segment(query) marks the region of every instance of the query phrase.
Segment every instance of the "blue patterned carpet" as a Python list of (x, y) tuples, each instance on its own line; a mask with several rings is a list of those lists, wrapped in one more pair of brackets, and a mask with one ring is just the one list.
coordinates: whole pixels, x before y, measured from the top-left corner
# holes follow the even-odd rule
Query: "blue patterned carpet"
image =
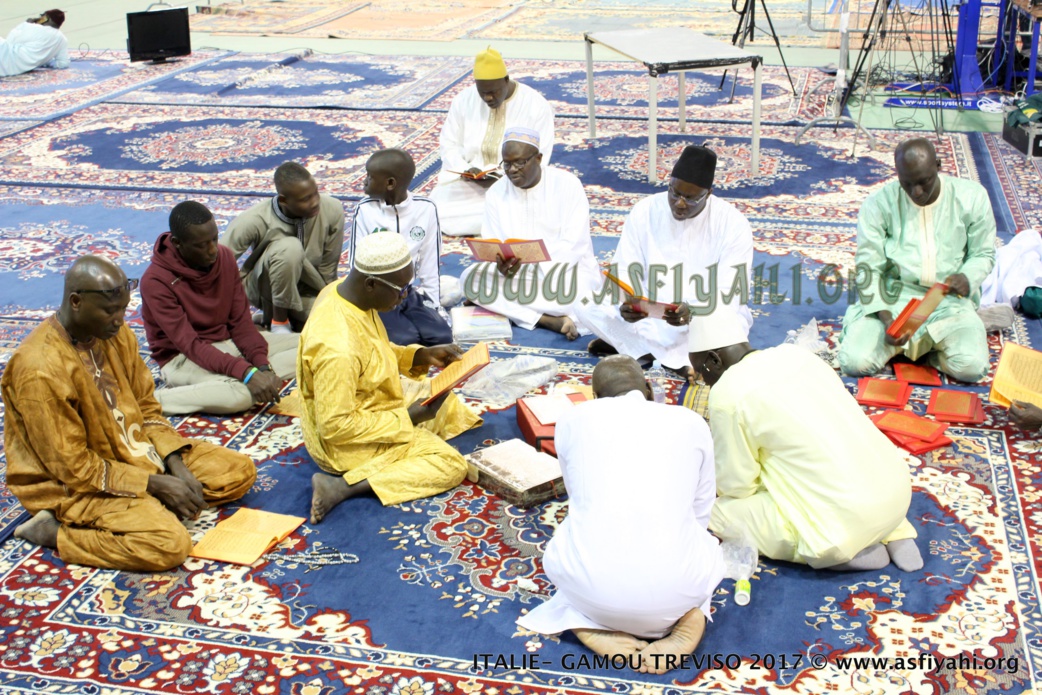
[[(513, 507), (467, 483), (435, 498), (384, 509), (371, 499), (350, 500), (317, 526), (305, 525), (251, 568), (193, 559), (172, 573), (134, 574), (67, 566), (55, 554), (9, 539), (0, 548), (0, 687), (13, 693), (235, 693), (413, 695), (489, 692), (513, 695), (610, 692), (644, 695), (692, 693), (1022, 693), (1037, 690), (1041, 659), (1038, 569), (1042, 520), (1042, 444), (1009, 427), (1004, 410), (988, 406), (986, 424), (951, 430), (954, 446), (908, 460), (916, 488), (910, 515), (927, 563), (921, 572), (818, 573), (785, 563), (760, 562), (750, 607), (737, 607), (727, 580), (713, 598), (714, 622), (695, 657), (722, 660), (718, 666), (692, 662), (667, 676), (641, 676), (623, 668), (595, 666), (574, 638), (526, 634), (513, 621), (553, 593), (538, 558), (568, 506), (563, 498), (526, 511)], [(455, 87), (415, 91), (393, 74), (361, 81), (400, 90), (357, 111), (279, 107), (292, 88), (275, 77), (310, 61), (234, 55), (120, 97), (135, 103), (102, 103), (0, 139), (0, 367), (24, 336), (59, 302), (62, 272), (72, 258), (89, 251), (114, 257), (132, 276), (139, 275), (172, 204), (192, 196), (214, 209), (220, 226), (269, 192), (271, 169), (286, 158), (301, 158), (325, 189), (349, 204), (360, 195), (362, 162), (377, 147), (405, 146), (418, 161), (417, 191), (433, 186), (442, 103)], [(754, 304), (753, 346), (766, 348), (815, 317), (832, 348), (847, 296), (834, 303), (819, 302), (818, 281), (826, 267), (850, 268), (858, 204), (890, 176), (891, 149), (908, 134), (880, 130), (881, 149), (850, 158), (850, 131), (819, 130), (808, 144), (793, 145), (798, 127), (782, 120), (764, 127), (762, 177), (749, 178), (747, 123), (694, 121), (685, 135), (666, 122), (658, 157), (667, 167), (686, 143), (707, 141), (720, 155), (716, 192), (740, 207), (753, 223), (757, 265), (777, 265), (779, 302)], [(597, 258), (608, 259), (630, 206), (660, 188), (646, 183), (646, 122), (620, 114), (603, 122), (599, 139), (586, 141), (584, 119), (560, 117), (553, 161), (581, 177), (590, 196)], [(242, 504), (284, 513), (306, 513), (313, 469), (295, 420), (257, 409), (233, 418), (187, 417), (176, 421), (182, 433), (230, 445), (257, 460), (259, 480)], [(1002, 238), (1041, 220), (1040, 172), (993, 136), (947, 134), (936, 139), (946, 172), (982, 181), (991, 194)], [(594, 363), (581, 345), (549, 332), (514, 329), (513, 340), (492, 345), (495, 360), (522, 354), (554, 357), (559, 381), (588, 381)], [(471, 400), (487, 424), (453, 441), (463, 453), (518, 435), (515, 409)], [(905, 657), (922, 653), (967, 660), (934, 669), (844, 664), (847, 656)], [(991, 336), (993, 357), (1005, 340), (1042, 345), (1039, 322), (1019, 319), (1012, 329)], [(442, 272), (456, 275), (468, 262), (459, 240), (445, 240)], [(0, 528), (9, 528), (21, 507), (0, 485)], [(923, 413), (929, 389), (915, 389), (910, 407)], [(192, 527), (199, 536), (219, 518), (210, 511)], [(143, 342), (136, 299), (128, 316)], [(518, 670), (522, 657), (539, 659), (539, 669)], [(670, 399), (682, 398), (680, 382), (670, 382)], [(215, 104), (187, 106), (192, 93)], [(269, 68), (270, 85), (255, 78)]]

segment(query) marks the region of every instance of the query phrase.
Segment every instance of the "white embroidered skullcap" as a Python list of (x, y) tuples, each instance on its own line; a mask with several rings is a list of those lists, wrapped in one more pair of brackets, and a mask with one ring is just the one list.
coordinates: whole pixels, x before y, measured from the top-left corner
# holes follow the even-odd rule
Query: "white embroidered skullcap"
[(506, 130), (504, 136), (503, 143), (512, 142), (518, 142), (531, 145), (539, 149), (540, 145), (540, 135), (537, 131), (530, 128), (519, 126), (514, 126)]
[(356, 243), (353, 261), (354, 268), (366, 274), (381, 275), (391, 273), (407, 266), (412, 260), (407, 243), (400, 234), (389, 232), (378, 232), (367, 235)]
[(694, 353), (716, 350), (748, 341), (748, 327), (746, 321), (732, 309), (726, 306), (717, 306), (711, 314), (703, 316), (692, 315), (689, 327), (689, 352)]

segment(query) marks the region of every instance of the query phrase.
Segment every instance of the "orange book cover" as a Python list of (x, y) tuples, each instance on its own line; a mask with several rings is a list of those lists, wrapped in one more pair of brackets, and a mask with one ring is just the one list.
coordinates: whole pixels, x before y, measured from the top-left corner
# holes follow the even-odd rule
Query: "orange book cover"
[(859, 403), (866, 405), (901, 408), (906, 404), (910, 396), (912, 388), (908, 382), (887, 380), (875, 378), (861, 378), (858, 382), (858, 393), (856, 398)]
[(477, 181), (489, 178), (497, 179), (501, 178), (501, 174), (498, 173), (498, 167), (493, 167), (483, 171), (472, 173), (468, 171), (460, 172), (448, 170), (448, 173), (456, 174), (465, 179)]
[(490, 357), (487, 343), (479, 342), (466, 352), (461, 359), (447, 366), (430, 380), (431, 390), (431, 396), (423, 401), (423, 405), (427, 405), (444, 393), (465, 381), (490, 363)]
[(626, 296), (626, 301), (650, 318), (654, 318), (663, 319), (666, 311), (676, 311), (678, 307), (677, 304), (652, 301), (646, 297), (636, 295), (632, 287), (627, 283), (605, 270), (601, 272), (622, 290)]
[[(952, 444), (952, 440), (942, 434), (931, 440), (923, 440), (907, 435), (901, 435), (886, 431), (881, 430), (885, 436), (897, 446), (915, 455), (947, 446)], [(878, 414), (870, 417), (873, 422), (878, 424), (878, 421), (884, 414)]]
[(973, 393), (944, 389), (933, 391), (926, 412), (941, 421), (978, 424), (983, 421), (983, 406), (979, 397)]
[(917, 331), (942, 301), (948, 289), (947, 285), (943, 283), (935, 283), (921, 300), (913, 298), (904, 309), (887, 330), (886, 333), (896, 340), (905, 337), (909, 337)]
[(948, 424), (939, 422), (917, 416), (911, 412), (892, 410), (884, 413), (874, 420), (878, 428), (885, 432), (912, 437), (918, 439), (927, 441), (935, 439), (946, 431)]
[(509, 239), (502, 241), (495, 239), (467, 239), (466, 241), (475, 260), (483, 262), (497, 262), (497, 254), (508, 260), (515, 257), (519, 259), (521, 263), (538, 263), (552, 260), (544, 241), (540, 239), (533, 240)]
[(305, 518), (280, 514), (247, 508), (240, 508), (235, 514), (221, 521), (196, 544), (191, 552), (192, 557), (216, 560), (245, 565), (252, 565), (268, 550), (283, 540), (305, 522)]
[(898, 380), (920, 385), (941, 386), (942, 382), (938, 371), (932, 367), (907, 363), (895, 363), (894, 366), (895, 375)]

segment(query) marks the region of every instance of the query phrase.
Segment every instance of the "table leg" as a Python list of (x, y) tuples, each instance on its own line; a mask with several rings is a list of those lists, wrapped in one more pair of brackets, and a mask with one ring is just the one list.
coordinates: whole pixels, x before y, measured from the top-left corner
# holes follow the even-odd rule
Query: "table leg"
[(678, 98), (679, 120), (679, 126), (680, 132), (685, 132), (686, 128), (686, 94), (685, 71), (678, 71)]
[(596, 138), (594, 90), (593, 70), (592, 41), (585, 41), (586, 57), (587, 82), (588, 102), (588, 130), (590, 138)]
[(657, 76), (649, 74), (649, 128), (648, 177), (649, 183), (657, 183)]
[(756, 65), (754, 69), (753, 102), (752, 129), (753, 129), (752, 142), (752, 153), (750, 165), (750, 175), (754, 177), (760, 174), (759, 160), (760, 138), (761, 94), (762, 68), (762, 62)]

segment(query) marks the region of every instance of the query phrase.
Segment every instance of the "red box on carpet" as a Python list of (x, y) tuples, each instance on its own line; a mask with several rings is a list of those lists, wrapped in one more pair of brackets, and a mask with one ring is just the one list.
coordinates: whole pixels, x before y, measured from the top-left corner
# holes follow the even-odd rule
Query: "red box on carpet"
[[(517, 421), (522, 433), (524, 440), (538, 451), (544, 452), (556, 457), (556, 449), (554, 443), (555, 425), (542, 425), (522, 399), (518, 399), (516, 406), (517, 414)], [(579, 393), (568, 394), (568, 398), (578, 404), (586, 400), (585, 394)]]

